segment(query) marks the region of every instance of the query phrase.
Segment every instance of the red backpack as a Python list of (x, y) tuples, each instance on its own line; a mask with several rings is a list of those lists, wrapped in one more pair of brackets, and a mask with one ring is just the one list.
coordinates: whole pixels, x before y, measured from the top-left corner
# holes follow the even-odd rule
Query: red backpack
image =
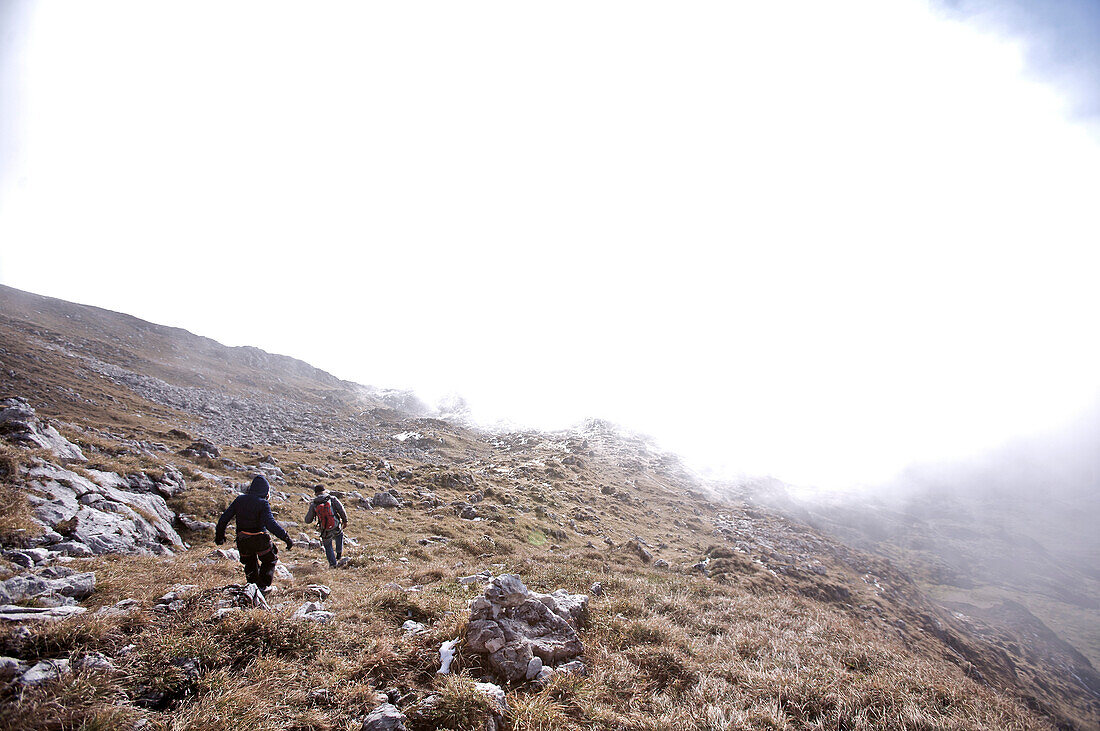
[(330, 502), (327, 500), (315, 505), (315, 512), (319, 526), (322, 531), (326, 531), (331, 530), (336, 527), (336, 518), (332, 509)]

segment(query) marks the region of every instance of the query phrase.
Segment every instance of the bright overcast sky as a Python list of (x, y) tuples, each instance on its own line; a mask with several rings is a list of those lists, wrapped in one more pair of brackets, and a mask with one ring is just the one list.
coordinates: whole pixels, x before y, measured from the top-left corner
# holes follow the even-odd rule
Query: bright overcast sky
[(0, 283), (117, 310), (236, 344), (290, 354), (363, 384), (414, 388), (428, 400), (456, 391), (482, 416), (554, 428), (598, 415), (649, 433), (697, 465), (833, 486), (883, 479), (913, 461), (962, 455), (1056, 423), (1093, 402), (1100, 384), (1098, 249), (1100, 242), (1100, 145), (1065, 91), (1028, 70), (1026, 39), (942, 14), (919, 1), (431, 3), (141, 2), (5, 4), (0, 189)]

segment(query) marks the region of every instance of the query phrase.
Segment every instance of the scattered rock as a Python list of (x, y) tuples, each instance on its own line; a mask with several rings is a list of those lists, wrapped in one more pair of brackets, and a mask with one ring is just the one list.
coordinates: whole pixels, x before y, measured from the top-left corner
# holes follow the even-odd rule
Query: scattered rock
[(74, 541), (63, 541), (52, 546), (54, 550), (64, 555), (76, 558), (82, 558), (91, 557), (95, 555), (93, 551), (85, 544)]
[(373, 710), (363, 721), (361, 731), (408, 731), (405, 724), (406, 716), (390, 703), (384, 703)]
[(538, 677), (540, 673), (543, 669), (543, 665), (542, 661), (539, 657), (535, 656), (528, 662), (526, 673), (526, 680), (533, 680)]
[(374, 495), (370, 502), (371, 506), (377, 508), (397, 508), (401, 507), (401, 501), (393, 493), (388, 492), (379, 492)]
[(164, 469), (162, 478), (155, 483), (155, 489), (162, 497), (167, 498), (174, 497), (186, 489), (186, 483), (182, 474), (174, 465), (166, 465)]
[(7, 603), (35, 600), (39, 605), (51, 604), (55, 606), (70, 605), (91, 595), (95, 588), (95, 576), (93, 572), (79, 573), (73, 572), (69, 575), (52, 578), (48, 569), (38, 574), (29, 574), (12, 577), (0, 583), (0, 601)]
[(635, 538), (625, 543), (625, 547), (635, 553), (645, 563), (650, 563), (653, 559), (652, 553), (647, 549), (639, 539)]
[(321, 542), (317, 539), (301, 531), (295, 539), (297, 543), (307, 546), (313, 549), (317, 549), (321, 548)]
[(92, 670), (110, 672), (116, 669), (112, 662), (103, 654), (96, 652), (91, 652), (81, 656), (72, 662), (72, 668), (77, 671), (85, 671)]
[(666, 560), (662, 559), (658, 559), (653, 562), (654, 568), (668, 568), (669, 564)]
[(140, 601), (131, 598), (122, 600), (113, 605), (102, 607), (95, 613), (98, 615), (117, 616), (130, 614), (140, 608)]
[(75, 606), (40, 607), (28, 607), (6, 604), (0, 606), (0, 621), (22, 622), (36, 620), (53, 621), (73, 616), (87, 611), (85, 607)]
[(318, 594), (318, 601), (323, 601), (328, 598), (331, 592), (330, 588), (328, 586), (319, 584), (310, 584), (305, 587), (306, 592)]
[(492, 580), (493, 576), (491, 572), (486, 570), (476, 574), (457, 578), (457, 583), (464, 585), (485, 584)]
[(303, 604), (294, 613), (293, 618), (297, 620), (305, 620), (323, 623), (330, 622), (333, 618), (333, 613), (325, 610), (320, 602), (311, 601)]
[(211, 442), (204, 440), (196, 440), (188, 447), (180, 451), (179, 454), (192, 459), (199, 458), (216, 459), (220, 457), (220, 451)]
[(216, 526), (214, 522), (202, 521), (195, 516), (186, 514), (178, 514), (178, 523), (185, 529), (193, 532), (208, 531), (214, 530)]
[(18, 677), (15, 682), (24, 686), (34, 686), (60, 679), (71, 672), (69, 661), (64, 659), (58, 660), (42, 660)]
[(479, 517), (479, 513), (474, 505), (464, 502), (458, 502), (453, 505), (454, 513), (460, 518), (466, 520), (474, 520)]

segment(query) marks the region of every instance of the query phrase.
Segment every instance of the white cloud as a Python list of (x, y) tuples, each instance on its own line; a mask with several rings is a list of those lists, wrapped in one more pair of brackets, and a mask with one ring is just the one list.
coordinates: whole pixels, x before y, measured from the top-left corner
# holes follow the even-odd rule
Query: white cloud
[(38, 5), (28, 44), (23, 168), (9, 172), (0, 209), (0, 279), (14, 286), (122, 310), (219, 338), (296, 355), (356, 381), (464, 394), (485, 415), (556, 425), (597, 414), (645, 429), (698, 462), (829, 484), (881, 478), (910, 461), (972, 451), (1065, 417), (1095, 395), (1100, 356), (1093, 329), (1100, 153), (1094, 140), (1065, 120), (1063, 101), (1048, 88), (1023, 80), (1019, 47), (937, 18), (918, 2), (724, 4), (566, 3), (543, 9), (496, 3), (371, 5), (188, 4)]

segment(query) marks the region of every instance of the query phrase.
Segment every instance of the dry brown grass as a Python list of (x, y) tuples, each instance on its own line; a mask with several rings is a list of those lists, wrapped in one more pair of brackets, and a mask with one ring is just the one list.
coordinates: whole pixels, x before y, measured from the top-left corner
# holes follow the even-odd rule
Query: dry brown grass
[(42, 532), (43, 527), (34, 517), (32, 507), (27, 498), (20, 474), (20, 469), (27, 466), (35, 453), (0, 442), (0, 544), (21, 546)]
[[(444, 502), (444, 508), (369, 511), (350, 506), (350, 568), (330, 571), (318, 551), (300, 548), (279, 554), (295, 574), (271, 599), (275, 612), (245, 611), (214, 621), (211, 612), (223, 586), (243, 580), (237, 562), (201, 563), (213, 546), (203, 541), (176, 559), (109, 556), (71, 564), (97, 573), (97, 590), (84, 604), (90, 613), (52, 625), (37, 625), (27, 640), (0, 632), (0, 651), (30, 661), (101, 651), (115, 658), (118, 673), (81, 673), (44, 689), (0, 694), (0, 727), (42, 729), (125, 728), (141, 717), (157, 730), (355, 729), (387, 689), (405, 696), (412, 729), (480, 728), (490, 709), (471, 684), (483, 674), (481, 659), (459, 648), (452, 677), (437, 677), (439, 645), (463, 634), (471, 596), (454, 578), (487, 569), (518, 573), (533, 590), (586, 592), (594, 581), (603, 582), (604, 595), (591, 601), (588, 624), (581, 633), (589, 676), (556, 676), (545, 689), (509, 688), (506, 727), (518, 731), (536, 730), (903, 729), (1047, 728), (1045, 722), (1007, 697), (977, 684), (923, 645), (906, 647), (892, 630), (859, 620), (844, 606), (798, 597), (783, 580), (723, 545), (710, 551), (715, 578), (649, 567), (632, 551), (609, 548), (601, 539), (608, 534), (618, 546), (638, 534), (652, 546), (670, 542), (661, 555), (683, 564), (702, 556), (711, 540), (701, 519), (685, 518), (676, 536), (660, 515), (663, 496), (621, 487), (607, 495), (591, 486), (476, 477), (490, 504), (505, 506), (497, 519), (473, 523), (456, 518), (446, 504), (467, 498), (470, 486), (437, 484), (438, 467), (400, 465), (414, 474), (397, 485), (400, 491), (429, 488)], [(186, 493), (169, 501), (174, 510), (215, 518), (231, 498), (220, 483), (195, 480), (191, 470)], [(337, 615), (334, 624), (318, 625), (292, 620), (292, 612), (310, 597), (304, 586), (317, 582), (333, 588), (325, 607)], [(154, 611), (154, 601), (176, 582), (199, 587), (177, 614)], [(337, 455), (304, 451), (277, 454), (281, 464), (332, 464), (356, 475)], [(103, 466), (116, 471), (154, 470), (157, 463), (110, 455), (107, 443), (97, 445)], [(130, 618), (102, 618), (90, 612), (128, 597), (141, 600), (142, 608)], [(602, 524), (588, 536), (566, 529), (569, 514), (580, 507), (599, 516)], [(300, 521), (306, 507), (293, 498), (272, 504), (278, 519)], [(293, 474), (284, 490), (295, 493), (318, 479)], [(400, 628), (406, 618), (425, 623), (429, 631), (412, 636)], [(589, 474), (591, 484), (622, 483), (614, 474)], [(136, 702), (155, 691), (165, 695), (148, 709)], [(423, 588), (416, 593), (382, 588), (388, 582)], [(450, 541), (420, 546), (418, 538), (440, 534)]]
[[(479, 659), (459, 650), (455, 677), (437, 678), (439, 644), (462, 634), (471, 593), (456, 584), (453, 577), (476, 569), (465, 546), (441, 545), (421, 557), (402, 535), (358, 530), (361, 546), (348, 549), (357, 567), (333, 571), (316, 564), (321, 555), (299, 549), (281, 555), (295, 564), (295, 579), (274, 595), (275, 612), (246, 611), (217, 622), (210, 615), (219, 588), (239, 580), (240, 565), (229, 562), (192, 566), (205, 548), (173, 560), (117, 557), (98, 563), (99, 588), (88, 605), (94, 607), (129, 597), (143, 598), (144, 610), (128, 620), (84, 617), (36, 628), (32, 640), (3, 648), (28, 660), (98, 650), (111, 654), (133, 644), (116, 677), (79, 676), (55, 687), (6, 698), (0, 720), (34, 729), (99, 728), (144, 716), (163, 729), (350, 729), (379, 702), (379, 691), (392, 687), (412, 696), (411, 729), (478, 728), (489, 707), (470, 685), (481, 674)], [(756, 594), (696, 576), (664, 572), (641, 566), (609, 568), (599, 553), (569, 555), (529, 546), (507, 556), (504, 570), (518, 571), (532, 588), (583, 590), (597, 579), (604, 584), (605, 596), (591, 600), (589, 624), (582, 632), (589, 677), (558, 676), (544, 690), (511, 689), (506, 724), (513, 730), (630, 729), (1028, 729), (1047, 727), (1014, 702), (966, 678), (953, 666), (922, 658), (831, 605), (780, 593)], [(308, 596), (304, 585), (320, 580), (334, 590), (326, 605), (338, 618), (331, 626), (296, 622), (289, 615)], [(182, 612), (169, 616), (150, 610), (153, 599), (177, 581), (200, 586)], [(162, 709), (137, 708), (132, 701), (150, 690), (164, 691), (168, 700)], [(400, 627), (408, 617), (429, 625), (428, 633), (409, 636)], [(381, 589), (390, 580), (407, 587), (416, 579), (425, 586), (420, 593)], [(191, 676), (172, 663), (181, 659), (195, 659), (200, 672)], [(322, 701), (309, 691), (324, 688), (330, 692)], [(421, 703), (432, 694), (439, 699), (431, 708)]]

